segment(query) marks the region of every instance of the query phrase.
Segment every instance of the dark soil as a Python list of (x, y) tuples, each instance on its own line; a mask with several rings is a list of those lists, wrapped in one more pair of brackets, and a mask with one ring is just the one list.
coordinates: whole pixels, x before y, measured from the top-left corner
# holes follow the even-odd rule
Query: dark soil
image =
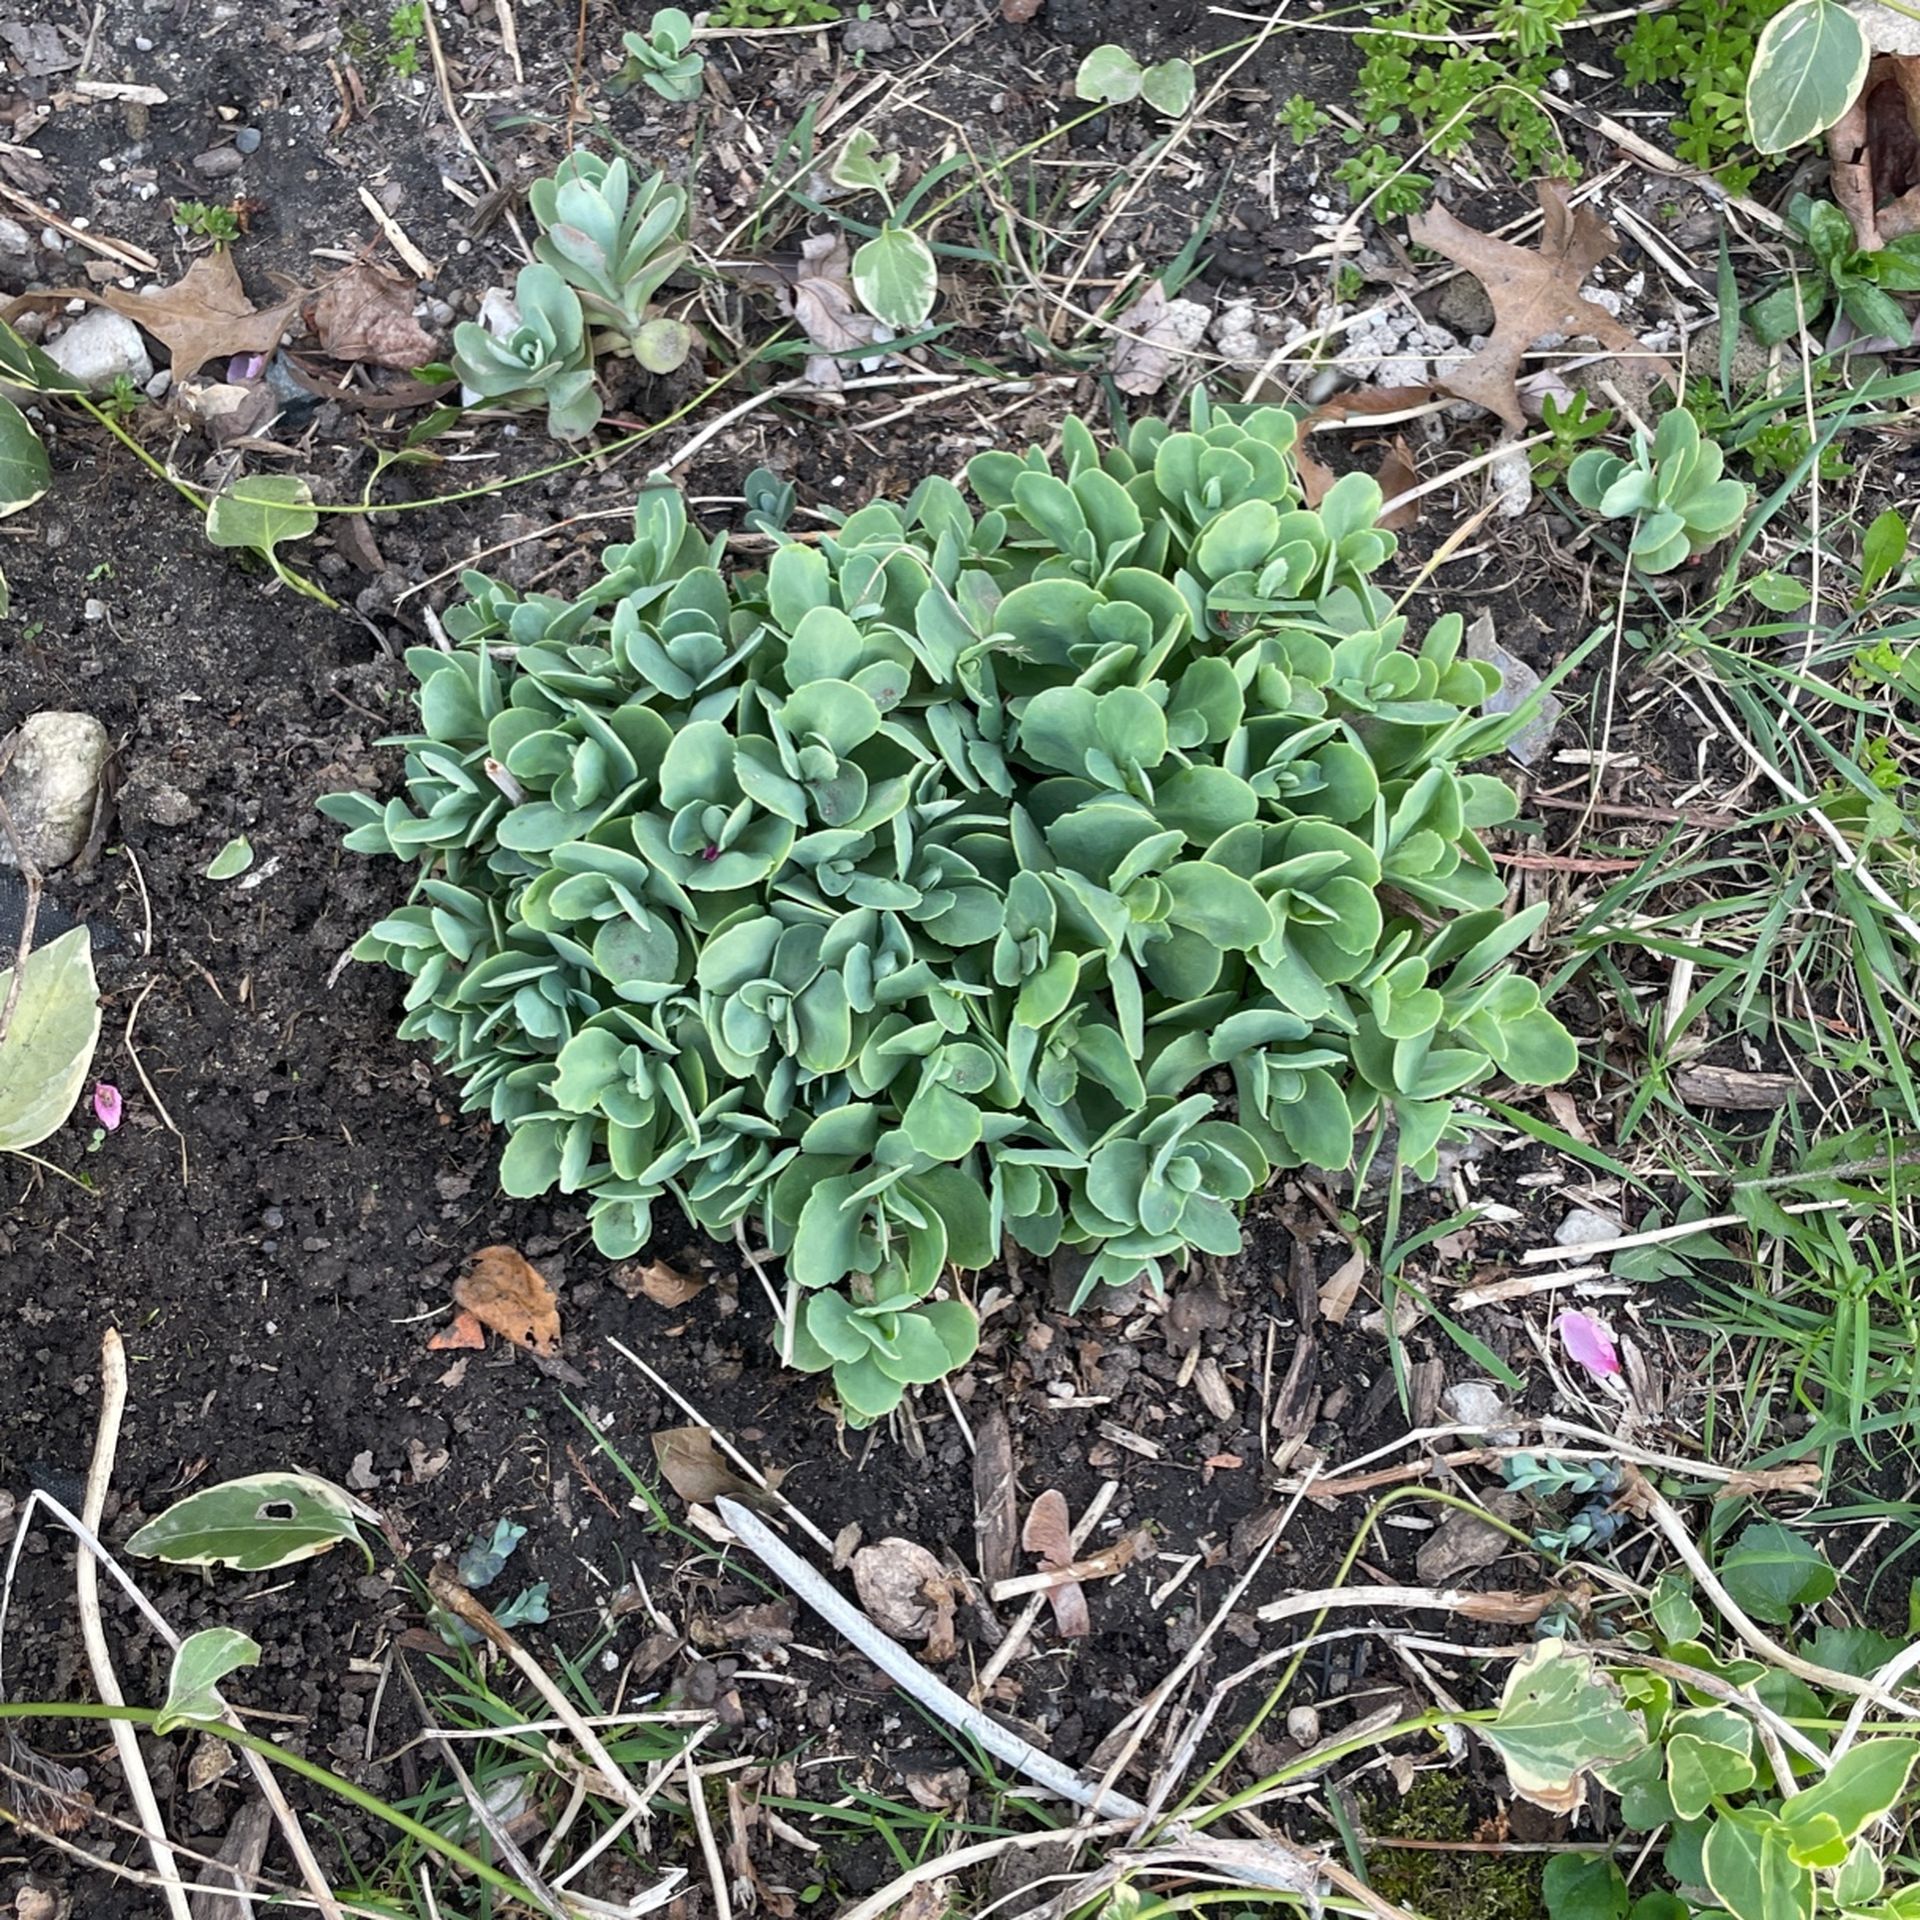
[[(402, 1687), (375, 1688), (423, 1617), (407, 1580), (507, 1516), (527, 1526), (509, 1581), (550, 1581), (553, 1622), (531, 1642), (563, 1653), (603, 1638), (606, 1686), (655, 1630), (624, 1602), (636, 1579), (689, 1642), (655, 1660), (645, 1690), (736, 1705), (709, 1752), (835, 1756), (819, 1798), (844, 1777), (892, 1793), (941, 1751), (926, 1729), (814, 1621), (773, 1653), (730, 1647), (714, 1622), (759, 1592), (648, 1525), (587, 1425), (651, 1478), (650, 1435), (689, 1418), (608, 1342), (620, 1340), (757, 1460), (787, 1471), (783, 1491), (829, 1534), (902, 1535), (976, 1568), (969, 1435), (937, 1393), (891, 1429), (844, 1433), (812, 1381), (777, 1368), (755, 1278), (668, 1218), (650, 1255), (712, 1280), (692, 1306), (670, 1313), (621, 1290), (567, 1203), (507, 1203), (492, 1180), (498, 1142), (395, 1032), (400, 984), (343, 954), (402, 891), (400, 871), (344, 854), (313, 802), (337, 787), (390, 790), (397, 769), (376, 742), (404, 722), (403, 647), (422, 639), (466, 555), (517, 539), (491, 566), (563, 593), (616, 523), (551, 524), (631, 500), (641, 468), (579, 469), (504, 494), (328, 530), (292, 556), (353, 610), (332, 614), (202, 540), (189, 508), (106, 437), (70, 417), (54, 422), (55, 491), (7, 532), (13, 618), (0, 628), (0, 718), (71, 706), (99, 714), (117, 741), (118, 807), (96, 863), (53, 878), (48, 909), (92, 926), (106, 1019), (95, 1071), (127, 1094), (127, 1123), (95, 1143), (86, 1109), (43, 1151), (71, 1180), (6, 1163), (0, 1299), (16, 1347), (0, 1421), (0, 1488), (77, 1500), (97, 1421), (101, 1332), (118, 1327), (131, 1360), (131, 1400), (104, 1531), (114, 1543), (191, 1486), (290, 1464), (363, 1488), (390, 1530), (379, 1572), (342, 1551), (273, 1576), (138, 1574), (176, 1629), (230, 1622), (264, 1642), (263, 1665), (232, 1688), (278, 1737), (390, 1796), (413, 1790), (422, 1761), (377, 1762), (414, 1730)], [(1034, 1272), (981, 1275), (1004, 1299), (954, 1396), (970, 1425), (1005, 1411), (1024, 1499), (1055, 1485), (1078, 1515), (1107, 1480), (1119, 1483), (1098, 1540), (1150, 1526), (1158, 1555), (1092, 1593), (1093, 1636), (1065, 1645), (1044, 1624), (997, 1698), (1061, 1759), (1079, 1763), (1176, 1658), (1244, 1569), (1303, 1446), (1337, 1462), (1406, 1430), (1377, 1333), (1303, 1324), (1300, 1307), (1348, 1251), (1310, 1195), (1288, 1187), (1260, 1203), (1244, 1258), (1182, 1279), (1169, 1301), (1069, 1319)], [(256, 298), (331, 269), (308, 248), (373, 242), (365, 185), (442, 272), (432, 291), (466, 310), (511, 257), (510, 235), (474, 224), (442, 177), (484, 202), (487, 187), (432, 95), (384, 70), (385, 10), (226, 0), (166, 12), (105, 0), (91, 72), (163, 87), (168, 104), (139, 109), (75, 99), (60, 72), (0, 82), (42, 160), (0, 153), (0, 180), (180, 269), (167, 202), (242, 192), (253, 203), (239, 261)], [(919, 76), (930, 107), (1007, 146), (1052, 125), (1082, 43), (1115, 37), (1146, 56), (1217, 43), (1228, 25), (1179, 0), (1100, 9), (1054, 0), (1051, 27), (913, 15), (867, 69)], [(848, 507), (996, 444), (1038, 438), (1093, 389), (1056, 386), (991, 419), (956, 399), (871, 433), (855, 417), (763, 410), (707, 447), (688, 479), (695, 500), (731, 495), (756, 463), (792, 476), (804, 503)], [(485, 7), (441, 19), (471, 131), (501, 181), (524, 183), (564, 152), (576, 6), (519, 0), (520, 84)], [(733, 205), (702, 175), (708, 232), (751, 209), (773, 141), (834, 74), (824, 37), (720, 43), (718, 129), (739, 164)], [(493, 1242), (525, 1251), (560, 1292), (565, 1376), (507, 1345), (469, 1356), (428, 1350), (465, 1257)], [(14, 1698), (86, 1698), (67, 1539), (35, 1522), (12, 1599), (4, 1687)], [(1517, 548), (1444, 567), (1435, 585), (1495, 607), (1507, 645), (1546, 667), (1586, 626)], [(1327, 1581), (1357, 1522), (1351, 1507), (1300, 1512), (1199, 1678), (1288, 1632), (1252, 1621), (1262, 1600)], [(1553, 1176), (1532, 1149), (1485, 1157), (1455, 1179), (1513, 1203), (1513, 1223), (1412, 1263), (1485, 1259), (1551, 1235)], [(332, 404), (293, 451), (256, 450), (256, 465), (313, 474), (324, 498), (352, 497), (385, 417)], [(383, 499), (432, 498), (553, 457), (533, 422), (444, 443), (468, 460), (388, 476)], [(213, 1844), (245, 1794), (233, 1777), (192, 1791), (171, 1744), (148, 1745), (174, 1833)], [(1235, 167), (1253, 169), (1223, 135), (1198, 141), (1198, 176), (1132, 226), (1130, 247), (1161, 246)], [(690, 121), (638, 90), (606, 109), (620, 139), (677, 166)], [(108, 1624), (129, 1699), (162, 1697), (165, 1654), (109, 1588)], [(792, 1886), (864, 1887), (893, 1871), (877, 1846), (781, 1859)], [(1463, 1371), (1459, 1353), (1423, 1328), (1408, 1338), (1417, 1419)], [(38, 1744), (84, 1763), (103, 1808), (126, 1810), (105, 1742), (41, 1726)], [(228, 470), (199, 438), (150, 416), (139, 431), (196, 482)], [(1330, 78), (1276, 66), (1223, 110), (1256, 132), (1273, 99)], [(88, 254), (39, 247), (10, 284), (84, 285)], [(156, 1911), (153, 1894), (86, 1881), (75, 1910), (101, 1919)], [(1418, 1534), (1389, 1531), (1366, 1556), (1382, 1577), (1408, 1579)], [(626, 16), (588, 9), (589, 73), (604, 72)], [(1497, 1353), (1528, 1354), (1520, 1320), (1489, 1310), (1472, 1323)], [(208, 881), (207, 862), (241, 832), (257, 857), (242, 881)], [(1403, 1233), (1451, 1212), (1464, 1185), (1408, 1198)], [(1010, 318), (979, 313), (968, 338), (1019, 363)], [(64, 1884), (73, 1864), (28, 1842), (5, 1863)], [(206, 162), (244, 126), (262, 137), (237, 168)], [(989, 1652), (980, 1617), (963, 1613), (961, 1670)], [(735, 1684), (757, 1661), (780, 1665), (796, 1685)], [(645, 388), (630, 403), (643, 420), (686, 396)], [(1256, 268), (1282, 274), (1299, 237), (1281, 234)], [(1121, 120), (1102, 160), (1120, 164), (1142, 130)], [(87, 1845), (132, 1860), (126, 1837), (95, 1824)], [(1361, 1676), (1357, 1665), (1313, 1682), (1332, 1701)], [(380, 1847), (351, 1817), (340, 1831), (365, 1860)]]

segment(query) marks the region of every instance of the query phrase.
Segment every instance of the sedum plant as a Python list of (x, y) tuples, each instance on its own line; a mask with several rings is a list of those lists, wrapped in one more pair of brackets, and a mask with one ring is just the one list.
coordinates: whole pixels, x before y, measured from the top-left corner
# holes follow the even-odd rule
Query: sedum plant
[(1729, 534), (1745, 516), (1751, 493), (1743, 482), (1723, 477), (1724, 454), (1717, 443), (1702, 438), (1697, 422), (1688, 410), (1676, 406), (1664, 416), (1652, 437), (1636, 430), (1631, 458), (1624, 458), (1594, 447), (1576, 456), (1568, 470), (1568, 490), (1580, 505), (1606, 518), (1633, 518), (1635, 525), (1629, 548), (1629, 561), (1646, 573), (1669, 572)]
[(702, 536), (671, 489), (648, 489), (597, 583), (575, 600), (517, 592), (475, 573), (446, 619), (453, 650), (415, 650), (420, 731), (405, 739), (405, 793), (327, 798), (353, 849), (417, 862), (415, 893), (355, 948), (409, 976), (401, 1036), (428, 1042), (506, 1135), (500, 1178), (510, 1194), (580, 1194), (605, 1255), (638, 1251), (662, 1197), (716, 1236), (752, 1221), (788, 1266), (782, 1353), (800, 1368), (830, 1371), (849, 1419), (865, 1424), (970, 1356), (976, 1325), (946, 1275), (990, 1263), (1007, 1235), (1035, 1256), (1078, 1250), (1088, 1291), (1239, 1246), (1238, 1209), (1279, 1167), (1346, 1167), (1359, 1129), (1395, 1128), (1401, 1159), (1430, 1174), (1460, 1093), (1495, 1077), (1547, 1083), (1573, 1070), (1571, 1040), (1509, 960), (1543, 910), (1513, 916), (1478, 833), (1516, 810), (1503, 780), (1462, 770), (1515, 724), (1480, 712), (1498, 674), (1463, 654), (1457, 615), (1418, 640), (1369, 578), (1394, 549), (1372, 480), (1349, 475), (1306, 510), (1290, 458), (1295, 421), (1274, 408), (1224, 418), (1199, 399), (1188, 431), (1150, 420), (1108, 451), (1069, 421), (1057, 472), (1041, 452), (981, 454), (969, 468), (972, 502), (944, 479), (857, 511), (814, 544), (783, 540), (763, 573), (724, 574), (725, 535)]
[(528, 202), (541, 229), (533, 252), (576, 293), (590, 323), (612, 337), (601, 342), (628, 352), (652, 373), (669, 373), (684, 361), (692, 345), (692, 332), (678, 321), (652, 314), (649, 303), (688, 256), (682, 237), (687, 215), (687, 195), (657, 172), (635, 183), (624, 158), (609, 162), (583, 150), (568, 156), (552, 177), (532, 183)]
[(480, 399), (513, 408), (546, 407), (549, 431), (555, 439), (578, 439), (590, 433), (602, 413), (581, 301), (552, 266), (539, 262), (522, 268), (515, 281), (516, 326), (504, 338), (471, 321), (456, 326), (452, 365), (464, 388)]
[(693, 21), (687, 13), (675, 6), (656, 10), (645, 35), (632, 30), (622, 36), (627, 59), (622, 77), (627, 86), (639, 81), (671, 103), (683, 103), (696, 99), (702, 91), (705, 65), (704, 56), (693, 49)]

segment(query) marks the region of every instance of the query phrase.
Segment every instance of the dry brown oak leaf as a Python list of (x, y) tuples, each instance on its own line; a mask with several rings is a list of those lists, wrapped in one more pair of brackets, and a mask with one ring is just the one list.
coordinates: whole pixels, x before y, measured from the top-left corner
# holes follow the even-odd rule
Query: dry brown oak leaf
[(1545, 334), (1592, 338), (1616, 353), (1647, 362), (1653, 378), (1674, 379), (1664, 360), (1650, 360), (1634, 334), (1580, 292), (1581, 286), (1596, 265), (1616, 251), (1616, 234), (1588, 204), (1572, 210), (1558, 185), (1543, 181), (1536, 186), (1544, 221), (1539, 249), (1523, 248), (1470, 228), (1439, 206), (1409, 219), (1409, 238), (1465, 268), (1481, 281), (1492, 303), (1496, 324), (1484, 347), (1465, 362), (1442, 371), (1438, 382), (1446, 391), (1484, 407), (1518, 432), (1526, 424), (1516, 384), (1524, 354)]
[(455, 1281), (452, 1291), (456, 1303), (497, 1334), (544, 1357), (552, 1357), (558, 1349), (561, 1330), (556, 1298), (547, 1280), (515, 1250), (502, 1244), (479, 1249), (472, 1257), (468, 1272)]
[(175, 382), (190, 378), (211, 358), (241, 354), (272, 354), (308, 294), (302, 289), (272, 307), (256, 309), (248, 299), (229, 253), (223, 248), (196, 259), (183, 277), (171, 286), (134, 294), (108, 288), (98, 298), (157, 338), (168, 350)]

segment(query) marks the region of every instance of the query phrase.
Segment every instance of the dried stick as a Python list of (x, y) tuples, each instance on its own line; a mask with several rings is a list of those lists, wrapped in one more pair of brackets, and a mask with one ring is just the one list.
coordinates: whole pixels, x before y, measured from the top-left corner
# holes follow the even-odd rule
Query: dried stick
[(1135, 1820), (1144, 1809), (1128, 1796), (1087, 1783), (1080, 1775), (968, 1703), (861, 1613), (761, 1520), (738, 1501), (721, 1495), (715, 1503), (728, 1528), (786, 1585), (928, 1713), (972, 1739), (1005, 1764), (1102, 1818)]
[[(1624, 1464), (1625, 1490), (1630, 1505), (1659, 1528), (1720, 1614), (1752, 1651), (1815, 1687), (1846, 1694), (1907, 1718), (1920, 1718), (1920, 1707), (1889, 1692), (1878, 1676), (1863, 1680), (1802, 1658), (1772, 1638), (1748, 1616), (1713, 1572), (1676, 1510), (1632, 1464)], [(1899, 1671), (1899, 1661), (1889, 1671)]]
[[(190, 1907), (133, 1724), (121, 1719), (110, 1722), (113, 1741), (172, 1920), (191, 1920)], [(109, 1327), (102, 1338), (101, 1361), (102, 1404), (93, 1455), (86, 1482), (81, 1517), (88, 1531), (98, 1535), (114, 1461), (127, 1391), (127, 1369), (119, 1332)], [(82, 1637), (97, 1692), (105, 1705), (122, 1707), (127, 1703), (114, 1670), (100, 1610), (97, 1561), (83, 1550), (76, 1559), (76, 1602)]]

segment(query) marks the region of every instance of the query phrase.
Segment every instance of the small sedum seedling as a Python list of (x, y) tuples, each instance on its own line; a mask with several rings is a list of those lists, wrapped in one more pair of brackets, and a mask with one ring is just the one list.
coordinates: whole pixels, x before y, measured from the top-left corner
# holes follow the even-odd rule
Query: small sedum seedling
[(590, 433), (602, 413), (581, 299), (552, 266), (540, 261), (519, 270), (514, 297), (518, 322), (504, 338), (471, 321), (455, 327), (453, 367), (464, 388), (479, 400), (513, 408), (546, 407), (549, 433), (556, 439), (578, 439)]
[(1346, 1167), (1359, 1129), (1393, 1122), (1402, 1159), (1431, 1173), (1459, 1093), (1491, 1078), (1551, 1082), (1574, 1069), (1571, 1040), (1507, 958), (1539, 927), (1542, 908), (1514, 917), (1478, 832), (1515, 812), (1503, 780), (1463, 770), (1516, 724), (1479, 714), (1499, 676), (1463, 654), (1461, 618), (1444, 616), (1419, 643), (1369, 577), (1394, 551), (1372, 480), (1350, 475), (1307, 510), (1292, 468), (1293, 417), (1275, 408), (1224, 419), (1198, 400), (1189, 431), (1149, 420), (1107, 451), (1070, 419), (1059, 473), (1040, 452), (981, 454), (967, 472), (974, 503), (944, 479), (848, 516), (815, 544), (783, 540), (763, 573), (725, 574), (726, 538), (696, 531), (677, 492), (649, 489), (600, 579), (576, 600), (520, 593), (475, 573), (446, 619), (454, 650), (415, 649), (421, 731), (407, 739), (404, 797), (329, 796), (350, 848), (419, 862), (417, 891), (355, 948), (409, 976), (402, 1038), (427, 1040), (507, 1137), (500, 1178), (510, 1194), (579, 1193), (603, 1254), (624, 1259), (645, 1244), (661, 1197), (717, 1236), (755, 1222), (794, 1284), (780, 1349), (798, 1367), (830, 1371), (850, 1420), (868, 1423), (972, 1354), (976, 1322), (946, 1275), (995, 1260), (1005, 1234), (1040, 1258), (1070, 1248), (1085, 1262), (1084, 1292), (1239, 1247), (1238, 1210), (1277, 1167)]
[(1594, 447), (1576, 456), (1568, 470), (1568, 489), (1580, 505), (1609, 519), (1630, 518), (1636, 523), (1628, 554), (1633, 564), (1648, 574), (1671, 571), (1729, 534), (1745, 515), (1751, 492), (1742, 482), (1722, 477), (1724, 456), (1718, 444), (1703, 438), (1691, 413), (1679, 406), (1665, 414), (1652, 438), (1636, 430), (1631, 457), (1624, 458)]

